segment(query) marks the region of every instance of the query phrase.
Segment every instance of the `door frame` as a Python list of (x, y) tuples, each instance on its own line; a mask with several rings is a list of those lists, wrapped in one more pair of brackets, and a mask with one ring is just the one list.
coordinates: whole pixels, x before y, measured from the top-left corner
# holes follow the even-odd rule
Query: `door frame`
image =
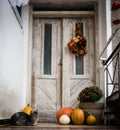
[[(27, 97), (26, 101), (32, 103), (32, 106), (35, 107), (34, 100), (35, 102), (35, 100), (34, 96), (31, 95), (35, 95), (34, 90), (35, 89), (34, 86), (34, 80), (33, 76), (34, 77), (32, 73), (32, 33), (33, 25), (32, 27), (33, 21), (33, 17), (49, 18), (51, 17), (58, 18), (58, 11), (48, 11), (50, 12), (44, 11), (33, 11), (33, 7), (31, 6), (30, 5), (29, 12), (30, 19), (29, 24), (29, 38), (28, 55), (28, 73), (27, 80), (28, 78), (27, 82), (28, 80), (27, 89), (28, 87), (27, 95), (28, 99)], [(59, 17), (65, 17), (74, 18), (80, 16), (80, 15), (84, 17), (86, 15), (91, 16), (89, 17), (94, 17), (95, 23), (95, 33), (96, 35), (95, 40), (97, 52), (96, 51), (97, 55), (96, 53), (96, 58), (97, 60), (99, 55), (100, 49), (98, 49), (98, 46), (103, 47), (103, 45), (98, 45), (100, 44), (99, 39), (99, 34), (102, 34), (102, 29), (98, 30), (98, 20), (99, 22), (98, 15), (98, 8), (97, 3), (98, 5), (97, 1), (95, 5), (96, 11), (97, 12), (90, 11), (92, 12), (88, 11), (59, 11)], [(100, 67), (103, 66), (99, 64), (102, 64), (98, 61), (97, 63), (98, 67), (96, 69), (96, 79), (97, 85), (101, 87), (101, 84), (104, 85), (103, 78), (103, 74), (104, 73), (100, 74), (101, 70), (103, 73), (103, 68)], [(102, 5), (102, 1), (101, 4), (99, 2), (100, 6), (99, 4), (100, 7)], [(103, 38), (105, 37), (104, 34), (100, 37), (104, 36), (103, 37)], [(104, 87), (103, 85), (102, 87)], [(101, 22), (102, 24), (102, 21)]]

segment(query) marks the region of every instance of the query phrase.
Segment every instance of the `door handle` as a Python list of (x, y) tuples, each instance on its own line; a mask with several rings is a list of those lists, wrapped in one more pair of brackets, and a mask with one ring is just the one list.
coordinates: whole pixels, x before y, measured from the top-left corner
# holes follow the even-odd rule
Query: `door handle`
[(62, 59), (60, 59), (59, 65), (62, 65)]

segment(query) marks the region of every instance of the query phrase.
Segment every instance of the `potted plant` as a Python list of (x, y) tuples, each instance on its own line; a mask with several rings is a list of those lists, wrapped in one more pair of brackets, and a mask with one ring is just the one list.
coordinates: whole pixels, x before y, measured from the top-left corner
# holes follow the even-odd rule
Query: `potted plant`
[(91, 87), (87, 87), (82, 90), (79, 94), (77, 99), (82, 103), (87, 102), (93, 102), (94, 103), (98, 101), (103, 97), (103, 93), (101, 89), (99, 87), (95, 86), (89, 86)]
[(85, 111), (87, 117), (89, 112), (90, 113), (95, 116), (97, 120), (96, 124), (100, 124), (101, 123), (101, 119), (102, 111), (104, 107), (104, 104), (100, 102), (98, 102), (103, 96), (103, 92), (99, 87), (95, 86), (91, 86), (84, 88), (78, 95), (77, 99), (79, 102), (79, 107)]

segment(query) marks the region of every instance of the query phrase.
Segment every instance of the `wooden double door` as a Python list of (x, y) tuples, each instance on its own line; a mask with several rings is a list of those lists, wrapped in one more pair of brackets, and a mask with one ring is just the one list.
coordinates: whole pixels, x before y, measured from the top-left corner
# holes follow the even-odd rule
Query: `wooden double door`
[[(62, 107), (67, 107), (69, 106), (75, 108), (78, 104), (77, 97), (80, 91), (85, 87), (96, 83), (95, 78), (95, 43), (94, 38), (95, 40), (94, 29), (94, 19), (89, 17), (89, 18), (84, 17), (86, 18), (70, 18), (52, 19), (48, 19), (34, 18), (33, 23), (33, 54), (32, 67), (32, 71), (34, 75), (34, 83), (32, 86), (32, 96), (33, 100), (32, 104), (38, 109), (40, 117), (40, 120), (45, 122), (49, 121), (55, 121), (55, 114), (58, 109)], [(67, 45), (71, 38), (75, 36), (75, 27), (76, 23), (82, 23), (82, 28), (83, 34), (87, 40), (87, 46), (88, 50), (87, 54), (83, 57), (77, 57), (68, 50)]]

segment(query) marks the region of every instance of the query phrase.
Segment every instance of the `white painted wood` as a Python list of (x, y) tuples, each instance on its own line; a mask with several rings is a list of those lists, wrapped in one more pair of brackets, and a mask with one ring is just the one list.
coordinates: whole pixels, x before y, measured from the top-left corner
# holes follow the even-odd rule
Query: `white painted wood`
[[(75, 107), (78, 105), (77, 98), (78, 94), (84, 87), (92, 85), (96, 83), (95, 78), (95, 52), (94, 45), (95, 47), (94, 38), (94, 26), (93, 19), (91, 18), (80, 18), (76, 19), (64, 18), (63, 21), (63, 63), (62, 80), (62, 107), (69, 106)], [(84, 74), (82, 75), (76, 75), (75, 72), (75, 68), (76, 64), (75, 59), (76, 59), (74, 55), (72, 53), (71, 54), (67, 48), (67, 44), (74, 35), (75, 37), (75, 31), (74, 33), (75, 27), (75, 23), (77, 22), (83, 22), (83, 28), (84, 36), (86, 37), (88, 46), (88, 51), (87, 55), (84, 56)]]
[[(34, 90), (35, 92), (33, 93), (35, 96), (34, 102), (35, 106), (39, 109), (41, 120), (42, 121), (49, 121), (54, 120), (55, 122), (55, 114), (57, 110), (61, 107), (61, 88), (60, 90), (61, 84), (61, 67), (59, 64), (61, 57), (61, 20), (57, 20), (51, 19), (50, 20), (46, 19), (34, 19), (34, 25), (33, 32), (34, 36), (33, 45), (33, 72), (35, 73)], [(51, 65), (52, 63), (51, 71), (51, 75), (45, 75), (43, 71), (44, 69), (44, 24), (47, 23), (52, 24), (52, 52), (51, 57), (52, 60)]]
[(54, 18), (52, 17), (61, 18), (65, 18), (63, 17), (71, 18), (71, 16), (74, 18), (76, 18), (80, 16), (81, 17), (87, 17), (85, 16), (90, 17), (94, 17), (95, 13), (94, 11), (34, 11), (33, 14), (33, 16), (39, 18), (37, 17), (42, 18), (47, 18), (45, 17), (50, 18)]
[[(33, 72), (35, 72), (35, 79), (34, 83), (35, 89), (34, 88), (35, 93), (35, 97), (34, 101), (40, 113), (40, 117), (42, 121), (55, 121), (55, 114), (57, 110), (61, 107), (66, 107), (68, 106), (73, 107), (77, 107), (78, 104), (77, 97), (79, 93), (84, 87), (95, 84), (96, 83), (95, 72), (96, 74), (95, 63), (95, 52), (94, 45), (95, 47), (94, 34), (94, 20), (95, 19), (87, 17), (89, 18), (84, 17), (86, 18), (74, 18), (52, 19), (44, 19), (34, 18), (34, 28), (33, 32), (34, 36), (33, 55)], [(75, 56), (68, 50), (67, 45), (71, 38), (75, 36), (75, 26), (76, 22), (82, 22), (83, 24), (83, 28), (84, 36), (86, 37), (87, 41), (88, 49), (88, 53), (84, 58), (84, 74), (82, 75), (76, 75), (75, 68), (76, 64), (75, 60), (76, 60)], [(52, 71), (51, 75), (44, 75), (43, 72), (43, 67), (44, 41), (44, 23), (51, 23), (52, 25)]]

